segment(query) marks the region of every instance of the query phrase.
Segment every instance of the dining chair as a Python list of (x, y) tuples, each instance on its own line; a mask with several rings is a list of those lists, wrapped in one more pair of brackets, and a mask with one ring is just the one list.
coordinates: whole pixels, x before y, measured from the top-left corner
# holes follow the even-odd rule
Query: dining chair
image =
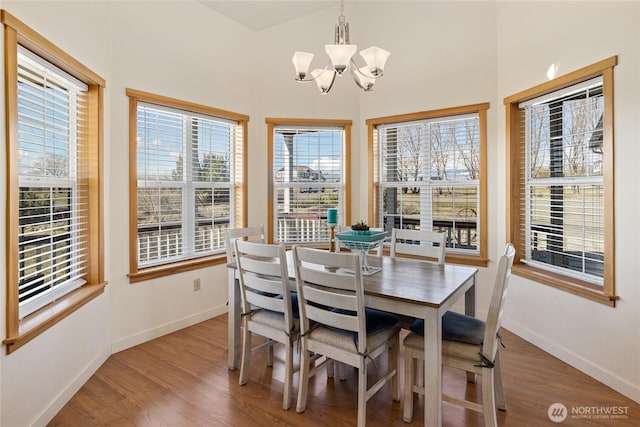
[(225, 243), (227, 259), (227, 263), (232, 263), (235, 256), (235, 251), (233, 241), (236, 239), (246, 240), (261, 243), (266, 243), (264, 228), (261, 224), (260, 226), (253, 226), (241, 228), (230, 228), (225, 231)]
[[(337, 253), (294, 246), (293, 253), (300, 312), (300, 330), (301, 354), (297, 412), (301, 413), (306, 409), (310, 376), (314, 375), (330, 360), (358, 368), (357, 425), (364, 426), (366, 419), (366, 402), (390, 380), (393, 400), (399, 401), (400, 394), (398, 378), (399, 327), (395, 316), (381, 311), (365, 308), (363, 281), (358, 254)], [(367, 383), (367, 365), (388, 351), (389, 355), (388, 371), (370, 388)], [(324, 362), (310, 366), (311, 352), (325, 356)], [(354, 273), (346, 273), (344, 269), (352, 269)]]
[[(449, 311), (444, 314), (442, 321), (442, 364), (482, 376), (482, 404), (474, 402), (443, 395), (444, 400), (484, 414), (485, 427), (495, 427), (497, 422), (495, 409), (506, 410), (506, 401), (504, 395), (500, 366), (499, 348), (501, 343), (500, 332), (503, 309), (515, 253), (513, 245), (509, 243), (499, 261), (488, 314), (486, 321)], [(411, 332), (404, 338), (405, 354), (404, 402), (403, 420), (411, 423), (413, 416), (413, 393), (425, 394), (425, 389), (415, 383), (418, 361), (424, 362), (424, 320), (417, 320), (411, 327)]]
[(414, 230), (393, 228), (392, 231), (390, 247), (390, 255), (393, 259), (398, 255), (408, 255), (424, 257), (434, 259), (436, 263), (440, 265), (444, 264), (446, 244), (446, 234), (444, 233), (421, 230)]
[[(299, 334), (299, 321), (295, 318), (289, 286), (288, 270), (285, 250), (284, 246), (244, 241), (237, 239), (234, 242), (241, 294), (241, 315), (243, 327), (242, 340), (242, 351), (239, 384), (244, 386), (248, 381), (251, 352), (268, 346), (272, 349), (275, 342), (285, 344), (285, 382), (282, 408), (287, 411), (291, 406), (293, 374), (294, 370), (293, 345)], [(252, 348), (252, 337), (253, 333), (269, 339), (265, 343)]]

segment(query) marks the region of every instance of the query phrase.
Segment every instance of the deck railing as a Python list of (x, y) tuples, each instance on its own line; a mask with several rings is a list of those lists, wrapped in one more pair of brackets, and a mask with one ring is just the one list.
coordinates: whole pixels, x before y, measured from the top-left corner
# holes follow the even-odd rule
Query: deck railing
[[(176, 223), (145, 225), (138, 227), (138, 259), (142, 264), (182, 256), (182, 224)], [(326, 218), (279, 218), (277, 224), (273, 239), (278, 242), (329, 242), (329, 229), (326, 224)], [(432, 230), (447, 233), (447, 247), (473, 250), (477, 249), (477, 226), (475, 221), (450, 221), (434, 220)], [(224, 249), (225, 230), (229, 228), (229, 219), (225, 218), (214, 223), (210, 221), (201, 221), (196, 225), (195, 252), (203, 252), (220, 251)], [(395, 218), (393, 222), (389, 222), (385, 228), (389, 230), (394, 227), (398, 228), (419, 229), (420, 224), (418, 219)]]

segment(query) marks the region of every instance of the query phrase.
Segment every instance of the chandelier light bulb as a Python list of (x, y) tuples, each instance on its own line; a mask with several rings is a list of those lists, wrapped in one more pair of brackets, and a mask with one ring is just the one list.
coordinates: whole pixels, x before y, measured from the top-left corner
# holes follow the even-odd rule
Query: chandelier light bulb
[(296, 80), (300, 81), (304, 80), (307, 74), (312, 60), (315, 54), (304, 52), (295, 52), (293, 56), (292, 61), (294, 65), (296, 73)]

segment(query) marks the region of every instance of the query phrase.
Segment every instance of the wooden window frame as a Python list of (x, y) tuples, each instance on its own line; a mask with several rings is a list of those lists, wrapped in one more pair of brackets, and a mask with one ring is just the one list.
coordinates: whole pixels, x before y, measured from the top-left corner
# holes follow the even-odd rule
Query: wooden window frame
[(275, 176), (273, 156), (274, 144), (274, 128), (280, 126), (298, 126), (321, 127), (343, 127), (345, 135), (344, 159), (345, 171), (344, 194), (344, 219), (351, 219), (351, 176), (350, 172), (351, 134), (352, 120), (310, 119), (284, 118), (266, 118), (265, 121), (267, 125), (268, 157), (268, 171), (269, 175), (268, 184), (268, 216), (267, 239), (269, 243), (274, 243), (274, 232), (273, 228), (274, 214), (274, 205), (273, 201), (274, 191), (274, 186), (273, 177)]
[[(613, 70), (617, 63), (617, 55), (504, 98), (506, 114), (506, 151), (507, 169), (506, 173), (507, 227), (506, 233), (508, 241), (512, 242), (517, 250), (512, 270), (514, 274), (615, 308), (618, 297), (615, 292), (615, 238), (614, 215), (614, 111)], [(605, 201), (604, 228), (605, 229), (604, 282), (602, 287), (557, 273), (536, 268), (521, 261), (523, 246), (522, 237), (520, 233), (521, 225), (525, 220), (520, 201), (523, 185), (521, 172), (524, 160), (520, 155), (519, 148), (522, 128), (520, 103), (557, 91), (599, 76), (603, 79), (604, 108), (603, 131), (603, 149)]]
[[(7, 231), (6, 249), (7, 257), (6, 337), (3, 341), (10, 354), (101, 294), (107, 284), (104, 279), (103, 173), (104, 79), (92, 71), (5, 10), (0, 11), (0, 20), (4, 26), (4, 49), (5, 71), (7, 163)], [(18, 44), (88, 85), (88, 126), (85, 143), (88, 148), (87, 156), (83, 160), (90, 172), (84, 183), (89, 189), (87, 241), (88, 245), (88, 256), (86, 284), (20, 320), (18, 295), (19, 269), (18, 244), (18, 224), (19, 192), (17, 156), (18, 145), (17, 78)]]
[[(173, 262), (151, 267), (138, 268), (137, 229), (137, 111), (138, 102), (144, 102), (182, 110), (188, 112), (199, 113), (235, 121), (242, 129), (243, 134), (241, 148), (240, 173), (234, 175), (234, 218), (232, 219), (234, 227), (246, 227), (247, 221), (247, 148), (249, 116), (199, 104), (128, 88), (125, 93), (129, 98), (129, 240), (130, 272), (128, 276), (131, 284), (193, 270), (226, 263), (226, 252)], [(234, 157), (234, 162), (238, 163)]]
[(479, 148), (480, 154), (479, 165), (480, 169), (479, 196), (479, 224), (481, 230), (478, 255), (471, 255), (455, 253), (446, 253), (445, 262), (485, 267), (489, 264), (487, 250), (488, 244), (487, 193), (487, 110), (491, 107), (489, 103), (476, 104), (384, 117), (367, 119), (366, 123), (368, 127), (368, 167), (369, 171), (368, 180), (369, 208), (368, 217), (371, 224), (379, 224), (376, 210), (380, 185), (377, 168), (377, 157), (375, 140), (376, 126), (395, 123), (441, 118), (452, 116), (477, 113), (479, 120)]

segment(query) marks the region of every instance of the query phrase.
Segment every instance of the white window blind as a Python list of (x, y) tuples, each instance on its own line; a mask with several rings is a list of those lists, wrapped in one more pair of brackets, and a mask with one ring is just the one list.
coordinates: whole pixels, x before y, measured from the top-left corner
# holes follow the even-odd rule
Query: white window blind
[(604, 102), (601, 77), (531, 101), (521, 105), (525, 133), (522, 137), (522, 155), (525, 159), (523, 199), (520, 204), (525, 208), (525, 220), (522, 231), (526, 246), (524, 262), (546, 269), (601, 285), (604, 272), (604, 192), (602, 147)]
[(374, 141), (377, 141), (379, 191), (377, 208), (381, 226), (388, 231), (394, 228), (428, 230), (447, 233), (447, 250), (475, 254), (479, 253), (478, 243), (481, 230), (479, 226), (480, 139), (478, 114), (467, 114), (441, 118), (381, 125), (377, 126)]
[(234, 175), (238, 172), (236, 158), (241, 155), (242, 129), (236, 122), (216, 117), (140, 102), (137, 113), (138, 233), (138, 264), (142, 267), (167, 263), (224, 252), (224, 233), (233, 217)]
[(274, 241), (290, 243), (313, 242), (327, 242), (329, 238), (329, 230), (326, 224), (327, 208), (338, 208), (338, 222), (344, 225), (345, 138), (344, 129), (324, 127), (274, 127), (273, 169), (274, 195)]
[(87, 148), (82, 142), (86, 140), (82, 133), (86, 131), (86, 98), (87, 86), (24, 48), (18, 47), (18, 138), (19, 210), (18, 214), (19, 262), (19, 319), (81, 286), (85, 283), (87, 256), (87, 224), (88, 188), (86, 180), (87, 171), (82, 168), (84, 162), (80, 161)]

